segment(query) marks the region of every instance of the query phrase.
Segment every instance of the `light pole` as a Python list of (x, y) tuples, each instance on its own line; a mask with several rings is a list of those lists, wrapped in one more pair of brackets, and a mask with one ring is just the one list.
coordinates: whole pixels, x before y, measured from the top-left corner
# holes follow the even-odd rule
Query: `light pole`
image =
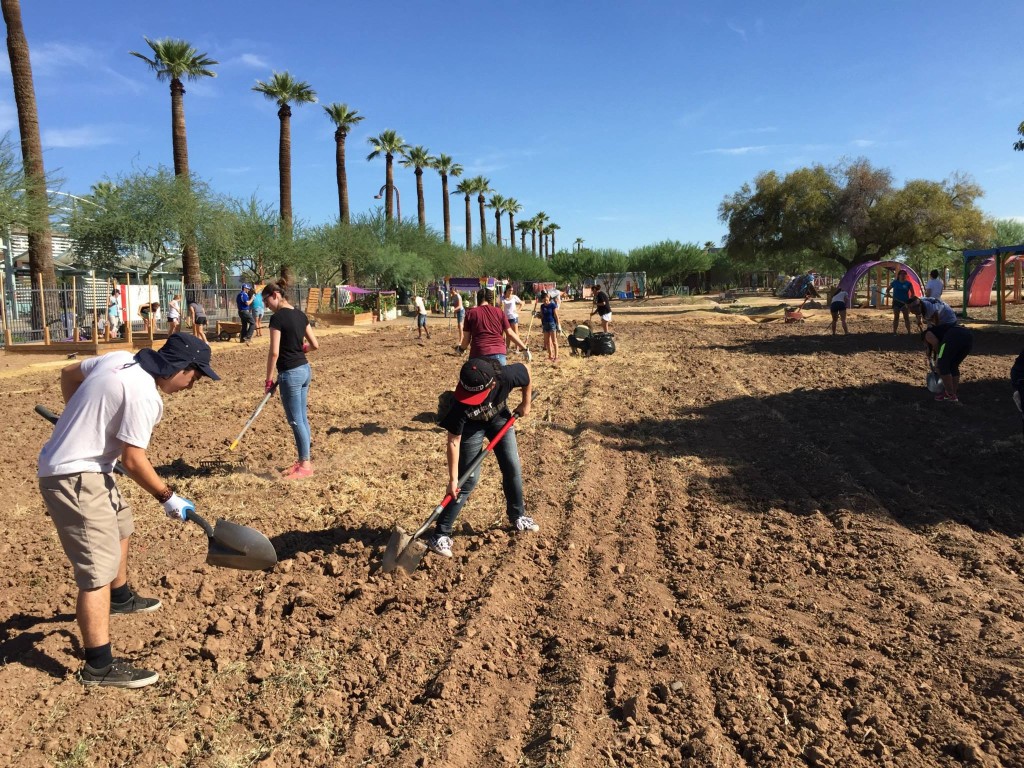
[[(394, 190), (396, 198), (397, 220), (400, 225), (401, 221), (400, 194), (397, 186), (392, 185), (392, 189)], [(386, 183), (380, 189), (378, 194), (374, 196), (374, 199), (382, 199), (387, 187)]]

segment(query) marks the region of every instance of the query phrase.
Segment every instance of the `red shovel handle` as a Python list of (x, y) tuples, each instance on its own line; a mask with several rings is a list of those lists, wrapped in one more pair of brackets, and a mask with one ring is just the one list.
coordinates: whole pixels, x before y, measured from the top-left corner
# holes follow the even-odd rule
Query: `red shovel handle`
[[(460, 489), (464, 485), (481, 464), (489, 451), (493, 449), (517, 420), (517, 416), (513, 414), (494, 437), (473, 461), (466, 471), (457, 481)], [(437, 519), (454, 497), (450, 494), (447, 494), (434, 510), (418, 531), (414, 534), (413, 538), (419, 538), (433, 522)]]

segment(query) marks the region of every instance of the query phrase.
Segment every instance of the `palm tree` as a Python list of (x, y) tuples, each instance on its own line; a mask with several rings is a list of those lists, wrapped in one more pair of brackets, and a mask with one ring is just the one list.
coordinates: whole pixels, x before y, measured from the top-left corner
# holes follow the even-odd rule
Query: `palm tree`
[(279, 160), (280, 216), (285, 236), (289, 238), (293, 225), (293, 216), (291, 194), (291, 135), (290, 130), (291, 104), (315, 103), (317, 99), (316, 93), (308, 83), (296, 80), (288, 72), (274, 73), (268, 82), (258, 81), (252, 89), (278, 104), (278, 116), (280, 121)]
[(582, 245), (585, 239), (577, 237), (574, 243), (576, 252), (580, 252), (582, 249)]
[(355, 110), (350, 109), (346, 103), (333, 103), (323, 107), (329, 118), (336, 126), (335, 136), (336, 148), (336, 171), (339, 199), (340, 221), (345, 224), (350, 223), (350, 215), (347, 179), (345, 146), (347, 137), (352, 127), (365, 119)]
[(463, 172), (463, 168), (460, 164), (454, 163), (453, 158), (445, 154), (441, 154), (431, 160), (431, 167), (440, 174), (442, 182), (443, 203), (444, 237), (446, 243), (451, 243), (451, 232), (449, 202), (448, 179), (449, 175), (458, 178)]
[(411, 167), (415, 169), (419, 227), (421, 231), (426, 229), (425, 212), (425, 203), (422, 177), (424, 168), (430, 167), (431, 159), (428, 148), (418, 145), (407, 150), (401, 163), (402, 167)]
[(471, 196), (476, 190), (474, 183), (476, 179), (463, 179), (457, 186), (454, 194), (460, 194), (464, 195), (465, 203), (465, 225), (466, 247), (467, 252), (472, 249), (472, 227), (471, 204), (470, 205)]
[[(206, 77), (216, 77), (216, 73), (209, 69), (218, 62), (199, 52), (185, 40), (166, 38), (155, 40), (143, 37), (152, 52), (152, 58), (135, 51), (128, 52), (144, 61), (156, 75), (158, 81), (170, 81), (172, 132), (172, 146), (175, 176), (187, 178), (190, 173), (183, 97), (185, 93), (182, 78), (193, 81)], [(190, 299), (189, 292), (195, 292), (202, 281), (198, 254), (193, 233), (183, 233), (182, 265), (186, 291), (186, 302)]]
[(525, 241), (526, 233), (531, 230), (531, 224), (529, 220), (522, 220), (516, 224), (516, 228), (520, 231), (521, 237), (521, 250), (525, 253)]
[[(541, 211), (534, 216), (532, 220), (535, 231), (541, 234), (542, 240), (540, 246), (541, 246), (541, 250), (540, 254), (541, 258), (545, 258), (543, 244), (543, 231), (549, 219), (548, 215), (545, 212)], [(535, 250), (534, 255), (537, 255)]]
[(495, 234), (496, 243), (500, 248), (502, 245), (501, 219), (505, 209), (506, 198), (499, 194), (493, 193), (487, 205), (493, 209), (496, 223)]
[(486, 195), (492, 191), (489, 179), (482, 176), (477, 176), (469, 180), (473, 186), (473, 193), (477, 194), (477, 199), (479, 207), (479, 214), (481, 229), (481, 245), (483, 246), (487, 244), (486, 233), (486, 222), (485, 209)]
[(394, 155), (404, 155), (409, 148), (400, 135), (396, 131), (388, 129), (383, 132), (378, 136), (369, 138), (368, 142), (374, 149), (367, 155), (367, 162), (372, 160), (383, 154), (386, 161), (386, 171), (385, 186), (386, 190), (385, 203), (385, 209), (386, 221), (391, 222), (393, 215), (393, 192), (394, 188), (393, 171)]
[(553, 255), (556, 251), (555, 246), (555, 232), (561, 227), (555, 223), (550, 223), (544, 230), (546, 235), (550, 235), (550, 249), (548, 252), (549, 256)]
[[(7, 44), (20, 132), (23, 168), (25, 177), (26, 195), (30, 203), (28, 234), (31, 283), (34, 289), (41, 278), (45, 288), (53, 288), (57, 285), (52, 255), (52, 237), (49, 225), (49, 211), (37, 108), (28, 43), (23, 27), (19, 0), (2, 0), (2, 12), (8, 33)], [(40, 298), (33, 291), (32, 320), (34, 329), (43, 327), (47, 323), (42, 316)]]
[(514, 216), (522, 210), (522, 205), (514, 198), (506, 198), (504, 209), (508, 214), (509, 219), (510, 247), (514, 247), (514, 235), (515, 229)]

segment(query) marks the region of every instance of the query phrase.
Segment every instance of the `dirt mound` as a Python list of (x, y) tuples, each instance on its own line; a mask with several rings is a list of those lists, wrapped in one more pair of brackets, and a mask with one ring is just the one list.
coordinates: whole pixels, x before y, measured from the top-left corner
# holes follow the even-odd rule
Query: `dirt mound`
[(378, 573), (379, 557), (395, 521), (414, 529), (444, 494), (444, 438), (431, 422), (439, 388), (453, 383), (459, 363), (443, 320), (434, 323), (434, 340), (417, 345), (406, 324), (326, 337), (315, 361), (310, 403), (315, 475), (291, 485), (272, 478), (295, 458), (291, 438), (276, 398), (243, 441), (247, 471), (211, 475), (190, 471), (221, 455), (262, 395), (263, 348), (241, 346), (215, 355), (223, 381), (170, 397), (150, 451), (156, 465), (211, 520), (221, 517), (257, 527), (273, 540), (281, 561), (269, 574), (219, 570), (204, 565), (205, 540), (197, 528), (169, 523), (154, 502), (127, 480), (121, 484), (136, 510), (132, 584), (165, 603), (158, 613), (116, 618), (112, 626), (116, 651), (159, 669), (161, 682), (140, 692), (85, 691), (73, 676), (81, 663), (70, 572), (35, 489), (34, 460), (51, 427), (31, 412), (37, 402), (60, 409), (60, 391), (54, 369), (0, 379), (0, 397), (10, 426), (0, 465), (0, 490), (5, 512), (0, 686), (4, 727), (0, 763), (22, 766), (742, 766), (1021, 766), (1024, 753), (1024, 555), (1019, 507), (1020, 426), (1006, 378), (1020, 338), (980, 332), (964, 365), (960, 407), (930, 400), (917, 337), (892, 336), (889, 316), (851, 317), (851, 336), (833, 338), (812, 324), (759, 324), (747, 316), (696, 312), (616, 316), (617, 355), (533, 365), (536, 382), (551, 397), (517, 428), (529, 510), (542, 527), (536, 536), (506, 532), (499, 476), (491, 459), (459, 524), (451, 562), (430, 555), (412, 578)]

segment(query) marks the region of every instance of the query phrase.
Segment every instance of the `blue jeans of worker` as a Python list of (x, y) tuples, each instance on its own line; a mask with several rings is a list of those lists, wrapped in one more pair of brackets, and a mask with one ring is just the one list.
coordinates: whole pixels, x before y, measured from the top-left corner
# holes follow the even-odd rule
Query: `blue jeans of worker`
[(251, 310), (239, 310), (239, 315), (241, 323), (240, 338), (241, 341), (247, 341), (251, 339), (254, 330), (255, 324)]
[[(521, 467), (517, 445), (514, 425), (506, 433), (493, 450), (502, 475), (502, 486), (505, 498), (508, 520), (512, 523), (525, 514)], [(459, 462), (459, 478), (463, 475), (483, 447), (485, 436), (489, 441), (504, 425), (507, 420), (500, 416), (489, 422), (466, 422), (461, 439)], [(454, 523), (478, 482), (481, 469), (489, 460), (485, 458), (480, 468), (463, 484), (458, 499), (448, 505), (437, 520), (436, 533), (451, 537)]]
[(310, 457), (310, 430), (307, 413), (308, 393), (311, 380), (311, 366), (307, 364), (278, 373), (279, 390), (283, 406), (288, 422), (292, 429), (297, 449), (299, 461), (308, 461)]

